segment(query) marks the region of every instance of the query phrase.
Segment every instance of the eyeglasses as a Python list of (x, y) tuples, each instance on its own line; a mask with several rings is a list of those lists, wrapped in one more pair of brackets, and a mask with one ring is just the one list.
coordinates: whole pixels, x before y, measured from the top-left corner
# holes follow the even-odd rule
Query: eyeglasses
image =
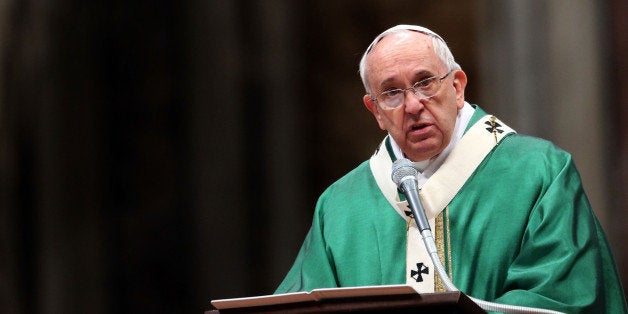
[(436, 95), (439, 91), (442, 81), (454, 70), (452, 70), (442, 76), (435, 76), (429, 77), (415, 83), (411, 87), (404, 89), (393, 89), (382, 92), (377, 98), (372, 98), (372, 100), (378, 102), (383, 109), (396, 109), (404, 103), (406, 91), (411, 91), (422, 99), (428, 99)]

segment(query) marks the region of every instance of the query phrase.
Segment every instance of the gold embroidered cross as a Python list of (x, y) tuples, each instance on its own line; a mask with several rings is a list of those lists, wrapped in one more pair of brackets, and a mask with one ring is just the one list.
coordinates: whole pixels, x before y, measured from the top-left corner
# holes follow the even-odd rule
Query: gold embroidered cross
[(493, 133), (495, 140), (496, 145), (498, 144), (497, 133), (501, 133), (505, 132), (501, 129), (502, 125), (497, 122), (496, 121), (496, 117), (492, 115), (488, 121), (484, 123), (489, 126), (486, 130), (492, 133)]

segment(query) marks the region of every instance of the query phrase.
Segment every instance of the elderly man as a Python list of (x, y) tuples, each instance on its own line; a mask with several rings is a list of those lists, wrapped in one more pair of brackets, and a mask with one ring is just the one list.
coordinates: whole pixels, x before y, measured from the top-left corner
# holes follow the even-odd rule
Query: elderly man
[(362, 102), (375, 118), (380, 128), (388, 133), (373, 156), (330, 186), (319, 198), (310, 230), (292, 268), (276, 292), (308, 291), (316, 288), (396, 284), (410, 284), (422, 293), (445, 290), (423, 245), (407, 204), (390, 177), (393, 161), (408, 158), (419, 171), (420, 198), (435, 237), (439, 256), (453, 282), (461, 291), (476, 298), (508, 304), (537, 307), (567, 312), (614, 313), (626, 312), (626, 302), (608, 243), (584, 193), (579, 175), (569, 154), (543, 140), (517, 134), (505, 124), (464, 99), (467, 78), (441, 37), (420, 26), (398, 25), (377, 36), (364, 54), (360, 63), (360, 73), (366, 92)]

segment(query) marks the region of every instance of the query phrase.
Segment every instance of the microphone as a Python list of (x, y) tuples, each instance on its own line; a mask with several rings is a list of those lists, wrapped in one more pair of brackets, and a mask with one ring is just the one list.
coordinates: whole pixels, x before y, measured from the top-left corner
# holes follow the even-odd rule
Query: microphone
[(407, 200), (414, 217), (415, 221), (420, 232), (427, 230), (431, 230), (428, 220), (419, 198), (417, 183), (417, 178), (418, 171), (414, 166), (411, 161), (405, 158), (397, 159), (393, 164), (391, 177), (393, 182), (397, 185), (399, 190), (404, 194)]

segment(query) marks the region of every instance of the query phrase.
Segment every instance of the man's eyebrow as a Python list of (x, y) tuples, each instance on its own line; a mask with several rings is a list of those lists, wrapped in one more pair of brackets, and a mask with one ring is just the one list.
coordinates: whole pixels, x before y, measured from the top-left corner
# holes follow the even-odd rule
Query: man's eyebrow
[(380, 88), (382, 88), (389, 84), (391, 82), (395, 81), (395, 78), (394, 77), (390, 77), (382, 81), (379, 85)]
[(421, 78), (430, 77), (435, 75), (434, 73), (428, 70), (420, 70), (422, 71), (415, 72), (414, 77), (417, 78)]
[[(416, 72), (415, 71), (414, 78), (417, 79), (421, 79), (434, 76), (435, 74), (432, 72), (428, 70), (421, 70)], [(379, 85), (380, 88), (382, 88), (389, 84), (390, 82), (394, 82), (396, 80), (395, 77), (390, 77), (388, 78), (383, 80)]]

